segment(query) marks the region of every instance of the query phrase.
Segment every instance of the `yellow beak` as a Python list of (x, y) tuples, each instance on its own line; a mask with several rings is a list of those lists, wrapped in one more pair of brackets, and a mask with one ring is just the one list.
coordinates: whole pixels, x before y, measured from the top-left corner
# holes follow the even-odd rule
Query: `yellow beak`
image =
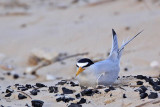
[(81, 67), (80, 66), (76, 74), (77, 77), (81, 72), (85, 70), (86, 69), (84, 69)]

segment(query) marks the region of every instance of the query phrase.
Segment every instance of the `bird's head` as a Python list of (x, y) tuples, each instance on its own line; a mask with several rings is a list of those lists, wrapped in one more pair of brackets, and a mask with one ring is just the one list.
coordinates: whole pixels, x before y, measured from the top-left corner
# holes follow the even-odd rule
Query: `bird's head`
[(84, 59), (80, 59), (77, 63), (76, 65), (78, 69), (78, 70), (76, 74), (77, 77), (81, 72), (82, 72), (88, 67), (93, 64), (94, 64), (91, 60), (87, 58), (82, 58)]

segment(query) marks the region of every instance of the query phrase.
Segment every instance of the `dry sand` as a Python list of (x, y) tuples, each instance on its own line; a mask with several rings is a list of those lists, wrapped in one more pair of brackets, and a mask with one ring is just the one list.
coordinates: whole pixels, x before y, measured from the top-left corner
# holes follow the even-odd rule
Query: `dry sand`
[[(67, 79), (71, 80), (75, 75), (76, 69), (75, 65), (78, 58), (87, 57), (96, 60), (105, 59), (110, 50), (112, 37), (111, 30), (113, 27), (118, 34), (119, 46), (124, 39), (133, 36), (140, 31), (144, 29), (144, 32), (133, 41), (126, 47), (121, 60), (121, 70), (119, 76), (121, 81), (117, 81), (119, 85), (122, 84), (127, 84), (130, 86), (126, 87), (122, 86), (125, 90), (122, 89), (115, 85), (116, 89), (107, 93), (103, 92), (106, 88), (99, 90), (102, 94), (94, 94), (92, 97), (88, 96), (83, 97), (88, 101), (81, 106), (113, 106), (117, 107), (121, 106), (128, 107), (134, 107), (149, 101), (160, 99), (160, 91), (156, 91), (146, 82), (142, 80), (149, 89), (159, 94), (157, 99), (148, 99), (148, 97), (142, 100), (139, 96), (140, 93), (133, 91), (139, 87), (130, 87), (136, 84), (137, 79), (126, 78), (122, 78), (122, 76), (137, 75), (142, 75), (156, 77), (160, 74), (160, 68), (158, 64), (160, 61), (160, 34), (159, 30), (160, 26), (160, 2), (157, 0), (106, 0), (102, 2), (96, 2), (99, 0), (88, 0), (88, 3), (84, 0), (65, 0), (67, 1), (59, 0), (40, 1), (28, 0), (1, 0), (0, 3), (0, 66), (0, 93), (4, 92), (9, 84), (15, 91), (11, 97), (9, 98), (4, 97), (7, 93), (0, 94), (0, 105), (18, 107), (23, 106), (27, 103), (31, 107), (31, 100), (36, 99), (44, 101), (44, 107), (62, 106), (66, 106), (73, 102), (76, 103), (77, 99), (68, 103), (60, 102), (56, 102), (56, 93), (49, 93), (48, 88), (49, 86), (53, 86), (62, 79)], [(67, 55), (71, 55), (88, 52), (88, 55), (82, 55), (48, 65), (37, 70), (39, 77), (29, 74), (23, 75), (30, 66), (28, 63), (29, 56), (33, 53), (35, 49), (38, 50), (46, 55), (51, 54), (52, 58), (60, 53), (67, 53)], [(33, 98), (26, 97), (28, 99), (18, 100), (17, 95), (22, 92), (16, 92), (14, 85), (18, 83), (22, 85), (29, 84), (34, 85), (39, 82), (44, 84), (48, 87), (40, 88), (40, 93), (36, 96), (30, 95), (30, 91), (31, 89), (24, 92), (27, 93)], [(64, 86), (58, 86), (59, 88), (66, 87), (76, 90), (75, 94), (82, 91), (79, 86), (75, 87), (71, 87), (69, 84)], [(142, 106), (160, 106), (160, 103), (149, 102), (149, 104)], [(46, 79), (46, 74), (53, 75), (55, 79), (48, 81)], [(21, 77), (14, 79), (12, 75), (17, 74)], [(122, 98), (124, 92), (128, 98)], [(155, 61), (157, 62), (151, 66), (149, 65)], [(124, 68), (128, 68), (128, 71), (125, 71)], [(10, 72), (10, 77), (6, 74)], [(61, 91), (57, 93), (61, 95)], [(151, 91), (147, 91), (148, 95)], [(110, 97), (111, 92), (112, 96)]]

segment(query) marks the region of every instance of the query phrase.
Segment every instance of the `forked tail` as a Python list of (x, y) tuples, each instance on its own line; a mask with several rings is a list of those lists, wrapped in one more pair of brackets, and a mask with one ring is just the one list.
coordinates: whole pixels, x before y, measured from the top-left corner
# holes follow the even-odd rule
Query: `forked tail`
[(143, 30), (141, 31), (129, 40), (124, 42), (124, 40), (120, 48), (118, 46), (118, 42), (117, 35), (114, 30), (113, 28), (112, 30), (113, 35), (112, 42), (112, 48), (110, 54), (109, 58), (110, 57), (111, 58), (120, 60), (121, 56), (125, 46), (135, 38), (142, 32), (143, 32)]

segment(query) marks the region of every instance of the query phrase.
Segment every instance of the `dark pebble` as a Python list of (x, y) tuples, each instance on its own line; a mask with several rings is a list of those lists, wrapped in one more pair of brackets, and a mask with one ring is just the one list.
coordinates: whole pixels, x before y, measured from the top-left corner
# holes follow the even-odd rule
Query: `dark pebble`
[(103, 90), (107, 93), (111, 90), (109, 89), (108, 89)]
[(115, 88), (111, 86), (108, 88), (111, 90), (115, 90)]
[(83, 96), (92, 96), (94, 93), (93, 89), (86, 89), (82, 91), (81, 94)]
[(152, 87), (154, 88), (153, 89), (156, 91), (160, 91), (160, 86), (156, 85)]
[(62, 87), (63, 94), (73, 94), (73, 90), (68, 89), (64, 87)]
[(86, 99), (82, 98), (81, 99), (78, 103), (77, 101), (77, 104), (82, 104), (86, 103)]
[(49, 92), (50, 93), (54, 93), (52, 92), (57, 93), (58, 91), (58, 87), (52, 86), (50, 86), (48, 90)]
[(41, 83), (36, 83), (36, 85), (38, 88), (45, 87), (47, 87), (43, 84)]
[(56, 101), (58, 102), (62, 101), (66, 103), (67, 102), (75, 100), (76, 99), (69, 97), (61, 96), (57, 98)]
[(67, 81), (66, 80), (62, 80), (55, 85), (63, 85), (67, 83)]
[(18, 98), (19, 99), (26, 99), (27, 97), (26, 96), (19, 93)]
[(15, 91), (11, 89), (6, 89), (6, 93), (13, 93)]
[(72, 87), (79, 86), (79, 84), (77, 84), (71, 81), (70, 83)]
[(30, 91), (31, 95), (37, 95), (38, 91), (37, 89), (32, 89), (34, 90)]
[(20, 91), (25, 91), (29, 89), (25, 87), (20, 89), (22, 90)]
[(19, 75), (18, 74), (14, 74), (13, 77), (14, 79), (18, 79), (19, 77)]
[(124, 68), (124, 71), (128, 71), (128, 68)]
[(13, 94), (9, 93), (5, 95), (5, 97), (9, 97)]
[(153, 99), (158, 98), (158, 94), (153, 92), (152, 92), (148, 95), (148, 99)]
[(27, 84), (24, 86), (28, 88), (29, 89), (33, 87), (29, 84)]
[(79, 93), (75, 95), (78, 100), (80, 97), (80, 93)]
[(27, 87), (21, 86), (17, 86), (17, 89), (20, 90), (25, 88)]
[(125, 94), (123, 94), (123, 98), (127, 98)]
[(147, 89), (145, 86), (142, 86), (140, 87), (139, 88), (140, 95), (142, 93), (145, 93)]
[(137, 85), (143, 85), (143, 82), (141, 81), (137, 81)]
[(112, 92), (110, 95), (111, 98), (112, 94)]
[(33, 107), (42, 107), (44, 103), (44, 102), (40, 100), (32, 100), (31, 102)]
[(140, 99), (143, 99), (147, 97), (149, 95), (146, 93), (141, 93), (140, 95)]
[(10, 75), (12, 74), (9, 72), (7, 72), (8, 77)]
[(142, 75), (137, 75), (136, 78), (139, 79), (145, 79), (147, 77)]
[(67, 107), (82, 107), (82, 105), (73, 103), (72, 103)]

